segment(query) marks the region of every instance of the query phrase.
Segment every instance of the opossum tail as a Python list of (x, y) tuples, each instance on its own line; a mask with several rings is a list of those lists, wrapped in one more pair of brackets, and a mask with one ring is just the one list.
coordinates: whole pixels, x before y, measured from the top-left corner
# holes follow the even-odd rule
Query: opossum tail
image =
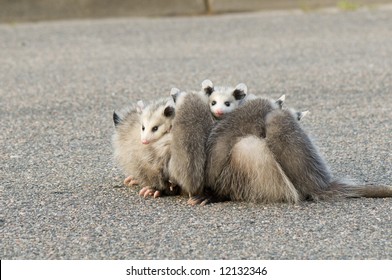
[(327, 193), (335, 194), (341, 197), (350, 198), (358, 198), (362, 197), (371, 198), (381, 198), (392, 197), (392, 186), (382, 185), (370, 184), (358, 185), (352, 184), (337, 180), (330, 183)]

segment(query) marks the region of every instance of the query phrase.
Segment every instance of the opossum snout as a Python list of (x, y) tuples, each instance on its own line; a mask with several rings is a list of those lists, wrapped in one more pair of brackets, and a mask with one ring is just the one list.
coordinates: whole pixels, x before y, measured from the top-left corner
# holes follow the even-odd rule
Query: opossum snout
[(215, 113), (216, 115), (220, 116), (224, 114), (223, 110), (216, 110)]

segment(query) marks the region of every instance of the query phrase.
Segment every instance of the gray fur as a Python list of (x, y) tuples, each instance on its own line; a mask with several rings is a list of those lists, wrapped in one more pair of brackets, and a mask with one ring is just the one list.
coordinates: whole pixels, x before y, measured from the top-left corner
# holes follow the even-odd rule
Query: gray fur
[(333, 197), (392, 197), (392, 187), (380, 185), (356, 185), (333, 179), (330, 170), (319, 153), (316, 147), (302, 128), (297, 120), (298, 116), (289, 110), (281, 110), (270, 113), (266, 119), (266, 140), (271, 151), (287, 176), (301, 195), (301, 199), (311, 199), (315, 200)]
[(279, 105), (267, 99), (255, 99), (245, 104), (216, 124), (209, 137), (207, 145), (208, 157), (206, 168), (206, 185), (219, 197), (228, 197), (233, 200), (260, 202), (289, 202), (296, 203), (299, 199), (298, 194), (294, 187), (275, 160), (272, 154), (269, 150), (265, 138), (266, 133), (264, 119), (269, 112), (279, 109)]
[(296, 117), (288, 110), (283, 109), (274, 111), (267, 115), (266, 120), (266, 143), (285, 173), (301, 195), (301, 199), (312, 198), (316, 198), (318, 194), (327, 189), (332, 179), (331, 174), (326, 164), (308, 136), (301, 127)]
[(392, 187), (388, 186), (358, 185), (349, 184), (333, 179), (328, 167), (315, 146), (298, 122), (298, 114), (293, 110), (276, 108), (277, 104), (265, 99), (254, 99), (245, 104), (216, 124), (209, 137), (207, 145), (208, 156), (206, 168), (207, 186), (219, 197), (229, 197), (234, 200), (239, 200), (259, 202), (296, 202), (309, 199), (316, 200), (334, 197), (392, 197)]
[(171, 134), (173, 138), (171, 146), (171, 158), (169, 162), (169, 167), (170, 179), (175, 183), (181, 186), (182, 190), (192, 196), (194, 196), (202, 193), (204, 189), (204, 173), (206, 157), (206, 141), (214, 122), (207, 103), (203, 100), (203, 96), (199, 94), (183, 93), (176, 97), (176, 115), (173, 122), (173, 126)]

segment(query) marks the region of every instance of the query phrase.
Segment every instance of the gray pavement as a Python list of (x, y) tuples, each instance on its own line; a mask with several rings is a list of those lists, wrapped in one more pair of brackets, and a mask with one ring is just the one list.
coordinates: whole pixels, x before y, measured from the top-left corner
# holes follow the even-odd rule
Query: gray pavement
[(168, 94), (172, 86), (187, 90), (199, 89), (202, 79), (209, 78), (217, 84), (246, 83), (251, 92), (276, 98), (286, 93), (286, 105), (312, 112), (302, 122), (316, 142), (337, 177), (348, 177), (360, 182), (391, 184), (392, 170), (391, 138), (392, 129), (392, 9), (381, 8), (352, 12), (269, 12), (201, 17), (89, 20), (27, 24), (0, 24), (0, 115), (2, 131), (0, 141), (0, 229), (0, 259), (392, 259), (392, 199), (356, 199), (316, 203), (261, 205), (249, 203), (229, 202), (199, 207), (187, 206), (185, 197), (170, 197), (146, 200), (139, 197), (137, 188), (122, 187), (123, 174), (112, 162), (111, 136), (113, 132), (112, 112), (140, 98), (149, 99)]

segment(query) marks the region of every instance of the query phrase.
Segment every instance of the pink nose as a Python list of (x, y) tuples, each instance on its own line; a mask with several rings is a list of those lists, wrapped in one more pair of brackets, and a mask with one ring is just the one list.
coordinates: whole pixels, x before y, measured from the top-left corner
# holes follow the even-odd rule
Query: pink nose
[(218, 110), (214, 113), (216, 113), (216, 115), (220, 116), (224, 114), (222, 110)]
[(142, 140), (142, 144), (149, 144), (149, 141), (144, 139)]

